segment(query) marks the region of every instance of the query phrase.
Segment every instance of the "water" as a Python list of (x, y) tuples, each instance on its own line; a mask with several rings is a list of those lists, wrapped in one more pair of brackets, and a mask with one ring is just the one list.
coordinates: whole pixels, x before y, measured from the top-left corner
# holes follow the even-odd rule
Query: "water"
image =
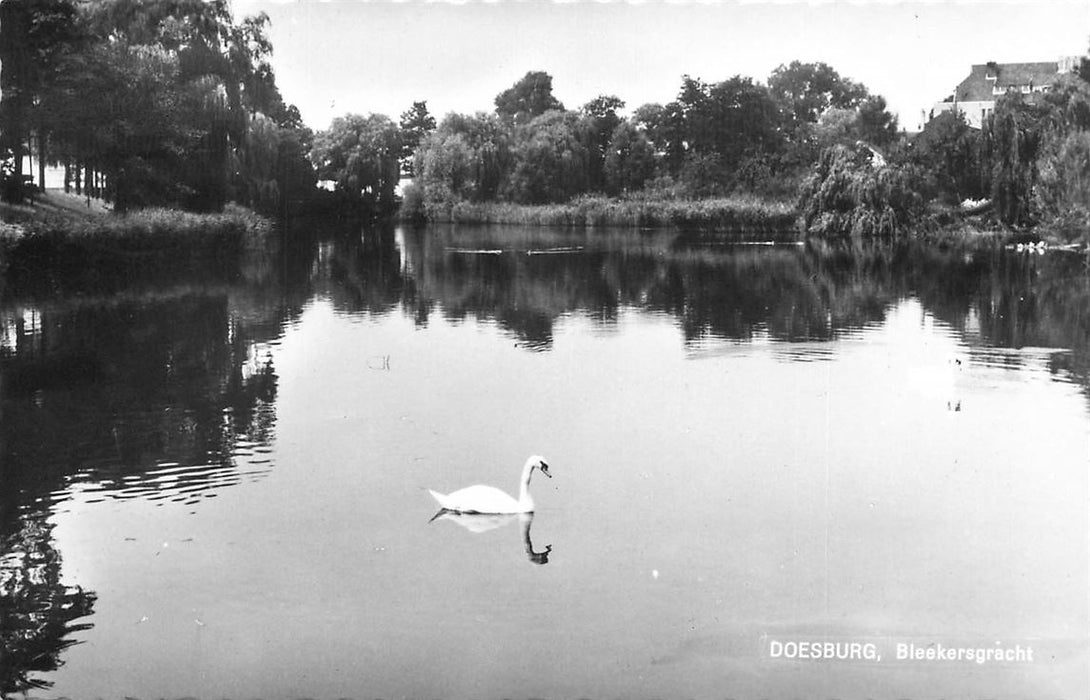
[[(9, 283), (3, 307), (0, 514), (4, 692), (28, 689), (33, 697), (494, 698), (1085, 697), (1090, 689), (1087, 462), (1090, 439), (1090, 284), (1080, 259), (1062, 254), (956, 253), (875, 246), (732, 245), (697, 235), (436, 228), (315, 235), (274, 258), (248, 262), (239, 275), (56, 284)], [(532, 518), (437, 520), (429, 493), (485, 482), (516, 493), (519, 468), (532, 452), (546, 456), (554, 478), (530, 483), (538, 509)], [(897, 659), (897, 646), (1034, 649), (1034, 660), (991, 662)], [(785, 660), (782, 644), (825, 640), (873, 651), (870, 659)]]

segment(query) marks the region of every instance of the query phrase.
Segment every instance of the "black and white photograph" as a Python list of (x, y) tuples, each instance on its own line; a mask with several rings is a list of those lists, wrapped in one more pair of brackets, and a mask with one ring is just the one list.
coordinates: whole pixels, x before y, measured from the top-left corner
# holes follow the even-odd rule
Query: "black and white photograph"
[(4, 700), (1087, 700), (1090, 686), (1090, 2), (1071, 0), (0, 0), (0, 697)]

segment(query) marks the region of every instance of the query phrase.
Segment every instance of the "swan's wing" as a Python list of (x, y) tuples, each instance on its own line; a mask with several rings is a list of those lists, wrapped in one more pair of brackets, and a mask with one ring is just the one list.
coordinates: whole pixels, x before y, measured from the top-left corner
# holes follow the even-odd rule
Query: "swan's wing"
[(466, 513), (508, 513), (519, 512), (519, 502), (498, 488), (482, 485), (476, 485), (461, 489), (445, 496), (444, 501), (440, 501), (441, 505), (451, 510)]

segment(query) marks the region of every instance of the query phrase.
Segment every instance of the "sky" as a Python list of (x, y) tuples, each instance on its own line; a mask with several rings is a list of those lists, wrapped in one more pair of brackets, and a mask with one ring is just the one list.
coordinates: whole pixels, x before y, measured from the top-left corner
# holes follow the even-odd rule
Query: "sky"
[(765, 83), (775, 67), (795, 60), (825, 63), (884, 98), (904, 129), (917, 130), (930, 107), (951, 93), (974, 63), (1052, 61), (1063, 55), (1085, 55), (1090, 47), (1090, 0), (1055, 0), (891, 2), (870, 0), (797, 2), (790, 0), (644, 0), (640, 2), (589, 0), (467, 0), (459, 3), (421, 0), (232, 0), (236, 18), (265, 11), (270, 17), (274, 68), (283, 97), (298, 107), (307, 125), (316, 130), (327, 129), (333, 118), (350, 113), (381, 113), (396, 119), (416, 101), (426, 100), (431, 114), (491, 112), (495, 96), (530, 71), (542, 70), (553, 76), (553, 93), (567, 108), (577, 108), (600, 94), (616, 95), (627, 103), (627, 113), (648, 102), (667, 103), (675, 98), (685, 74), (713, 84), (740, 74)]

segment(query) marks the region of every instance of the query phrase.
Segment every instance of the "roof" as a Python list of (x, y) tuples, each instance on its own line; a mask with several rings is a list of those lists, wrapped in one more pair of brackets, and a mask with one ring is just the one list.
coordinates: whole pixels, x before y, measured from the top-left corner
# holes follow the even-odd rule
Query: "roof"
[(1060, 65), (1058, 61), (1048, 62), (1014, 63), (989, 63), (973, 65), (969, 76), (957, 86), (956, 95), (958, 101), (990, 101), (995, 99), (993, 87), (1003, 90), (1029, 85), (1036, 87), (1050, 84), (1056, 78)]

